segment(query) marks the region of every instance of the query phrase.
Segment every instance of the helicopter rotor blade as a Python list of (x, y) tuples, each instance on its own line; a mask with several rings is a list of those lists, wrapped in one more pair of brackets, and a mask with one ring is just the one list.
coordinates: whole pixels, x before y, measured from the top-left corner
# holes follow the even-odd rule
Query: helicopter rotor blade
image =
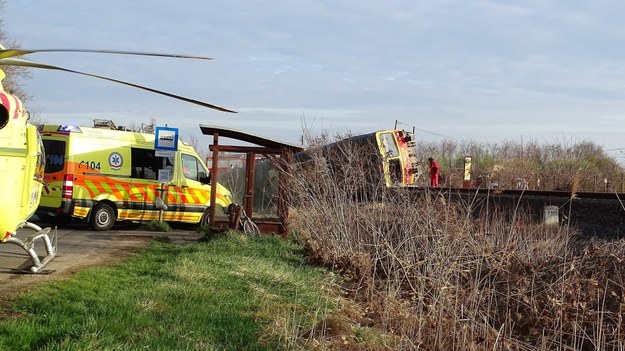
[(22, 59), (10, 58), (0, 59), (0, 65), (19, 66), (55, 70), (63, 71), (91, 77), (105, 80), (137, 88), (176, 99), (208, 108), (224, 112), (237, 113), (236, 111), (231, 110), (204, 102), (192, 99), (166, 92), (148, 87), (124, 81), (111, 78), (64, 68), (57, 66), (39, 63)]
[(204, 56), (173, 54), (162, 53), (144, 52), (123, 51), (115, 50), (103, 50), (81, 49), (42, 49), (34, 50), (12, 49), (2, 49), (0, 52), (0, 59), (8, 58), (40, 52), (70, 52), (93, 53), (115, 54), (124, 55), (131, 55), (146, 56), (161, 57), (206, 60), (212, 60), (213, 58)]

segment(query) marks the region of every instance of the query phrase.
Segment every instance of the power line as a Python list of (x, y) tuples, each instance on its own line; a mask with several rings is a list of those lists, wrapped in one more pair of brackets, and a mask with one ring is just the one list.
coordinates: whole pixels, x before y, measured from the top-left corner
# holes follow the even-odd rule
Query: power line
[(452, 138), (448, 136), (437, 133), (430, 131), (419, 128), (413, 127), (417, 130), (434, 135), (442, 137), (447, 139), (456, 140), (455, 138)]
[[(444, 135), (434, 132), (426, 130), (412, 126), (413, 129), (417, 130), (434, 135), (448, 139), (455, 140), (457, 141), (457, 139)], [(395, 127), (396, 129), (397, 125), (401, 125), (408, 126), (407, 124), (403, 123), (396, 119), (395, 123)]]

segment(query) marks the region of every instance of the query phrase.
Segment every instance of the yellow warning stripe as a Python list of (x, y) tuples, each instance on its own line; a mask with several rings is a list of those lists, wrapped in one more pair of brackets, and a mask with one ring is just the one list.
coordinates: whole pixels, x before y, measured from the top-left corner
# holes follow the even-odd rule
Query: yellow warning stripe
[(92, 181), (86, 180), (84, 182), (86, 190), (89, 192), (89, 196), (92, 197), (94, 197), (97, 192), (97, 188), (95, 186)]
[(102, 182), (100, 184), (103, 189), (108, 193), (114, 194), (114, 191), (109, 187), (108, 183)]
[(80, 207), (76, 206), (75, 208), (74, 206), (73, 216), (76, 216), (81, 218), (85, 218), (87, 215), (90, 209), (89, 207)]
[[(155, 210), (148, 210), (150, 211), (127, 209), (120, 209), (118, 212), (118, 219), (123, 220), (159, 220), (159, 211)], [(163, 214), (163, 220), (170, 221), (180, 221), (196, 223), (200, 221), (202, 213), (183, 212), (176, 212), (164, 211)]]
[(145, 186), (145, 188), (146, 200), (150, 202), (154, 202), (156, 197), (156, 187), (154, 186)]
[[(96, 181), (81, 176), (82, 180), (73, 182), (77, 192), (81, 189), (87, 192), (90, 198), (95, 198), (98, 194), (105, 193), (113, 195), (116, 199), (120, 200), (150, 202), (156, 201), (156, 197), (160, 195), (160, 186), (151, 184), (133, 184), (121, 182), (103, 181)], [(180, 204), (203, 205), (210, 203), (211, 190), (186, 188), (179, 186), (166, 186), (164, 201), (170, 204)], [(217, 202), (228, 204), (229, 202), (227, 196), (217, 193), (216, 196)], [(61, 188), (63, 183), (60, 180), (55, 182), (49, 182), (47, 186)], [(82, 197), (87, 195), (76, 194)]]

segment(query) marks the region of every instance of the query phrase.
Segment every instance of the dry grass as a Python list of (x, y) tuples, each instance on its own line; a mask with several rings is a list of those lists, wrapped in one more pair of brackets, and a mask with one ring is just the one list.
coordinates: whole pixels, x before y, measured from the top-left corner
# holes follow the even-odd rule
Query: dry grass
[[(337, 177), (337, 164), (318, 153), (305, 164), (298, 166), (291, 181), (295, 190), (292, 217), (292, 224), (306, 248), (310, 262), (331, 266), (348, 278), (344, 287), (347, 296), (357, 303), (358, 315), (375, 325), (385, 337), (372, 344), (382, 349), (420, 350), (625, 350), (625, 242), (584, 242), (573, 231), (534, 223), (520, 210), (512, 214), (493, 208), (477, 213), (471, 204), (451, 201), (434, 192), (418, 198), (400, 190), (386, 189), (381, 182), (371, 184), (372, 164), (363, 164), (358, 147), (344, 146), (345, 164), (339, 174), (349, 173), (349, 177)], [(340, 331), (350, 339), (356, 334), (353, 327)], [(326, 348), (342, 349), (341, 344), (325, 343)], [(321, 345), (324, 341), (324, 333), (313, 335)]]
[(441, 171), (449, 179), (444, 186), (461, 187), (464, 164), (464, 156), (472, 156), (471, 174), (474, 186), (496, 186), (500, 188), (512, 189), (526, 186), (531, 189), (571, 190), (574, 180), (579, 191), (625, 191), (625, 177), (624, 170), (613, 157), (609, 156), (599, 145), (587, 140), (576, 141), (572, 140), (562, 140), (556, 143), (539, 143), (535, 141), (509, 140), (498, 143), (486, 144), (478, 144), (474, 142), (461, 142), (447, 141), (440, 143), (419, 143), (416, 148), (419, 159), (424, 160), (432, 156), (438, 160)]

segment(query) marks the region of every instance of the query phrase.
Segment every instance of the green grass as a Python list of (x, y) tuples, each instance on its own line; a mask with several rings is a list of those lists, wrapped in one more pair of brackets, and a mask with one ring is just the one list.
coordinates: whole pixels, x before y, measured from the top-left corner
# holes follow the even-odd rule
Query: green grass
[(117, 265), (82, 271), (68, 280), (52, 282), (20, 295), (3, 308), (0, 321), (0, 350), (273, 350), (294, 347), (296, 336), (309, 329), (316, 323), (320, 311), (331, 310), (330, 297), (319, 288), (330, 283), (331, 275), (325, 271), (304, 265), (302, 249), (277, 237), (250, 237), (231, 233), (200, 243), (178, 245), (156, 242), (129, 259)]
[(147, 222), (146, 222), (140, 227), (144, 230), (150, 231), (165, 232), (170, 232), (172, 229), (169, 223), (162, 221), (155, 220)]

